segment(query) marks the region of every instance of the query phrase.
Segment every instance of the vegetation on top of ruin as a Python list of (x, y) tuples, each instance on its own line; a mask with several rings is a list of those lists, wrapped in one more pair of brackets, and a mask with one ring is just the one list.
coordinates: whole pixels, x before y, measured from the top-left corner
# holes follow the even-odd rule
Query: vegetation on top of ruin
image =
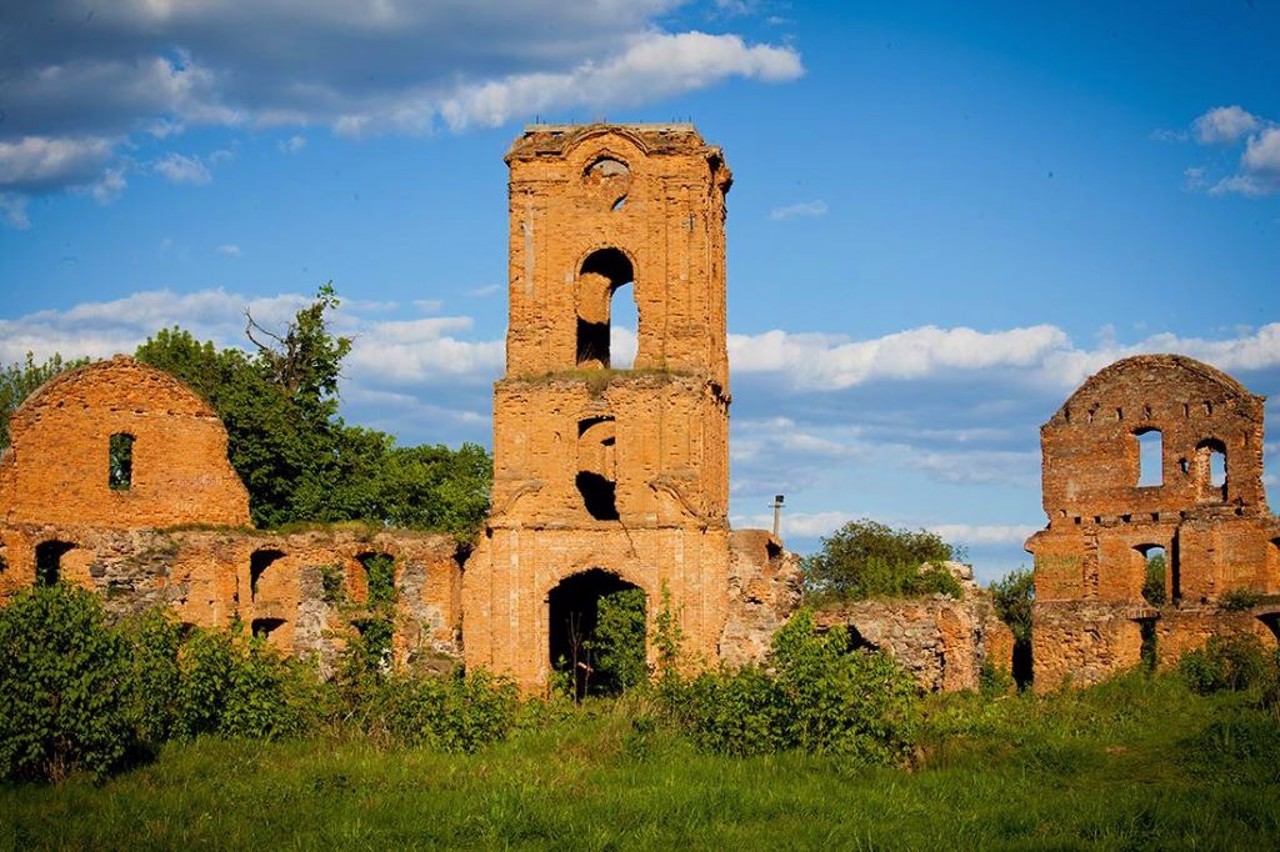
[[(162, 329), (137, 348), (135, 358), (181, 379), (214, 407), (228, 432), (228, 458), (249, 492), (251, 517), (260, 529), (279, 529), (292, 524), (322, 524), (356, 521), (387, 527), (450, 533), (463, 542), (474, 540), (487, 514), (493, 462), (486, 448), (469, 442), (454, 450), (443, 445), (399, 446), (388, 433), (347, 424), (338, 415), (338, 383), (342, 359), (350, 352), (351, 339), (332, 334), (326, 323), (339, 301), (332, 287), (326, 284), (281, 332), (270, 331), (246, 313), (246, 332), (254, 352), (202, 343), (182, 328)], [(9, 416), (31, 393), (54, 376), (89, 362), (85, 359), (65, 362), (56, 354), (41, 365), (29, 354), (24, 364), (13, 364), (0, 374), (0, 446), (7, 445)]]
[(964, 550), (948, 543), (935, 533), (925, 530), (896, 529), (869, 519), (860, 519), (847, 523), (828, 537), (823, 537), (820, 551), (802, 560), (805, 600), (812, 605), (825, 606), (869, 598), (898, 598), (921, 597), (938, 594), (957, 599), (963, 598), (963, 587), (945, 563), (963, 558)]
[(614, 381), (631, 379), (668, 380), (693, 377), (691, 372), (667, 368), (648, 367), (635, 369), (616, 369), (612, 368), (594, 369), (572, 369), (549, 372), (540, 376), (516, 376), (515, 381), (540, 384), (562, 382), (585, 383), (592, 394), (597, 396), (603, 393)]
[[(0, 616), (0, 776), (0, 807), (7, 837), (16, 847), (119, 848), (124, 846), (248, 848), (291, 837), (303, 846), (774, 847), (907, 848), (1271, 848), (1280, 832), (1275, 754), (1280, 747), (1280, 664), (1255, 637), (1214, 640), (1168, 672), (1131, 671), (1099, 686), (1040, 694), (944, 693), (921, 698), (858, 678), (890, 672), (881, 656), (848, 650), (797, 623), (775, 648), (777, 670), (705, 675), (700, 683), (672, 676), (616, 699), (521, 701), (511, 687), (481, 672), (428, 678), (348, 668), (326, 686), (244, 635), (181, 631), (162, 610), (115, 628), (105, 625), (93, 594), (58, 586), (27, 592)], [(895, 743), (889, 765), (834, 744), (870, 731), (873, 743)], [(105, 738), (121, 733), (134, 745), (125, 756)], [(875, 716), (881, 706), (905, 706), (908, 716)], [(14, 782), (53, 773), (58, 785)], [(95, 776), (104, 756), (116, 771)]]

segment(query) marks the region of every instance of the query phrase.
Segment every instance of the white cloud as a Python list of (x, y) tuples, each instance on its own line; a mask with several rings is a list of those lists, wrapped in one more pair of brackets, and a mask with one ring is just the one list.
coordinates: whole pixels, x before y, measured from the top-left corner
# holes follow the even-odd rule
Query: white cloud
[(277, 145), (278, 150), (282, 153), (291, 155), (299, 152), (307, 145), (307, 138), (301, 135), (295, 134), (284, 140), (280, 141)]
[(1197, 141), (1202, 144), (1234, 143), (1260, 127), (1263, 120), (1238, 106), (1234, 105), (1225, 107), (1217, 107), (1209, 110), (1194, 120), (1192, 125)]
[(30, 229), (30, 220), (27, 212), (28, 200), (26, 196), (20, 194), (0, 192), (0, 212), (9, 226), (22, 230)]
[(118, 199), (128, 185), (124, 175), (124, 167), (113, 167), (106, 169), (99, 180), (91, 185), (90, 191), (95, 200), (104, 205), (109, 204)]
[(1014, 524), (1002, 525), (965, 524), (952, 523), (930, 526), (930, 530), (949, 542), (970, 545), (1020, 545), (1039, 528), (1031, 526)]
[(799, 217), (820, 217), (828, 213), (828, 206), (824, 200), (816, 200), (773, 208), (769, 213), (769, 218), (773, 220), (784, 220)]
[[(496, 127), (518, 116), (576, 106), (630, 105), (702, 88), (733, 76), (775, 83), (795, 79), (804, 72), (798, 55), (792, 48), (746, 44), (738, 35), (712, 35), (695, 31), (677, 34), (649, 32), (633, 40), (624, 53), (604, 62), (587, 59), (571, 71), (556, 73), (542, 72), (512, 75), (478, 85), (466, 86), (443, 101), (439, 112), (455, 132), (474, 126)], [(349, 129), (361, 131), (369, 124), (359, 115)]]
[(162, 159), (154, 163), (152, 168), (175, 184), (186, 183), (201, 185), (211, 182), (212, 176), (208, 168), (196, 157), (190, 157), (175, 153), (171, 153)]
[(98, 173), (110, 154), (115, 140), (101, 137), (69, 138), (56, 138), (45, 136), (27, 136), (13, 141), (6, 141), (0, 137), (0, 187), (26, 192), (63, 184), (83, 184)]
[(1184, 173), (1186, 189), (1196, 191), (1204, 191), (1217, 196), (1233, 194), (1256, 197), (1280, 192), (1280, 127), (1275, 122), (1248, 112), (1238, 106), (1213, 108), (1196, 119), (1192, 126), (1197, 140), (1202, 144), (1236, 145), (1243, 140), (1244, 146), (1235, 173), (1214, 179), (1208, 178), (1205, 167), (1188, 168)]
[(503, 289), (501, 285), (495, 284), (490, 284), (466, 291), (466, 295), (472, 298), (486, 298), (500, 293)]
[(1174, 352), (1204, 360), (1224, 370), (1255, 369), (1280, 365), (1280, 323), (1272, 323), (1249, 333), (1223, 339), (1180, 338), (1171, 334), (1155, 334), (1136, 344), (1121, 345), (1105, 335), (1095, 349), (1076, 348), (1065, 331), (1050, 324), (983, 333), (964, 327), (947, 329), (927, 326), (863, 341), (852, 341), (841, 335), (786, 332), (778, 329), (755, 335), (729, 334), (730, 363), (736, 373), (763, 373), (779, 375), (793, 387), (802, 390), (837, 390), (879, 380), (918, 380), (954, 371), (1011, 370), (1031, 381), (1059, 388), (1072, 388), (1106, 364), (1139, 353)]
[(1249, 138), (1242, 160), (1243, 167), (1252, 173), (1274, 176), (1280, 178), (1280, 127), (1270, 127), (1255, 136)]
[[(665, 30), (668, 14), (689, 0), (594, 0), (588, 5), (549, 0), (469, 0), (465, 3), (323, 0), (264, 0), (247, 5), (229, 0), (131, 2), (112, 5), (111, 13), (86, 16), (81, 0), (10, 0), (5, 23), (23, 35), (23, 50), (0, 55), (0, 79), (4, 79), (6, 118), (0, 128), (0, 191), (32, 194), (90, 185), (108, 168), (120, 168), (135, 137), (145, 133), (152, 144), (177, 138), (190, 127), (281, 127), (297, 129), (277, 144), (283, 153), (298, 153), (306, 143), (305, 128), (326, 127), (341, 134), (396, 133), (431, 134), (443, 125), (458, 131), (585, 105), (598, 110), (650, 102), (736, 77), (767, 82), (792, 80), (803, 72), (799, 55), (791, 46), (746, 43), (738, 34)], [(155, 173), (203, 182), (217, 155), (202, 161), (177, 162), (162, 157)], [(263, 36), (288, 31), (289, 39)]]
[(216, 247), (215, 251), (221, 254), (232, 257), (240, 257), (242, 253), (240, 246), (233, 244), (223, 244)]

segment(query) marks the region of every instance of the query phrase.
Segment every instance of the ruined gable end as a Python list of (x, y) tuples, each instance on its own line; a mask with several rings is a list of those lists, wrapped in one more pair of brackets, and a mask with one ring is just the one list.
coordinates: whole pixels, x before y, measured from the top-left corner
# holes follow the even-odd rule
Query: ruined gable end
[(0, 511), (8, 524), (86, 525), (108, 528), (155, 528), (182, 524), (249, 525), (248, 494), (227, 458), (227, 433), (212, 407), (183, 383), (162, 371), (121, 355), (59, 375), (37, 390), (15, 412), (11, 421), (11, 443), (0, 460)]
[(1234, 592), (1266, 597), (1280, 592), (1280, 525), (1268, 508), (1263, 483), (1264, 399), (1209, 365), (1179, 355), (1141, 355), (1115, 362), (1087, 380), (1041, 428), (1043, 500), (1049, 526), (1028, 539), (1027, 548), (1034, 556), (1036, 590), (1034, 646), (1036, 687), (1051, 688), (1070, 675), (1080, 684), (1095, 681), (1145, 659), (1175, 660), (1177, 655), (1222, 630), (1250, 630), (1270, 639), (1272, 631), (1261, 615), (1236, 612), (1220, 603)]

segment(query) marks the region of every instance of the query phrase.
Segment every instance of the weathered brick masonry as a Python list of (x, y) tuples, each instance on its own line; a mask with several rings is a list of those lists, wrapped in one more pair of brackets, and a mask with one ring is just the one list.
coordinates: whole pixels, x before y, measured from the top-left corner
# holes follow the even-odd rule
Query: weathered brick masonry
[[(494, 388), (494, 483), (491, 513), (473, 553), (442, 535), (356, 529), (275, 535), (250, 528), (247, 494), (227, 459), (227, 433), (211, 408), (180, 381), (122, 355), (58, 376), (32, 395), (12, 416), (11, 445), (0, 459), (0, 602), (22, 587), (62, 579), (100, 591), (116, 614), (163, 603), (193, 626), (244, 625), (287, 652), (316, 657), (326, 669), (370, 613), (368, 578), (371, 559), (394, 559), (394, 653), (402, 663), (456, 658), (511, 675), (528, 691), (543, 691), (579, 617), (592, 612), (601, 595), (629, 586), (644, 590), (650, 623), (665, 595), (680, 624), (691, 664), (758, 662), (801, 597), (797, 559), (766, 531), (728, 529), (728, 377), (724, 243), (725, 196), (732, 180), (722, 154), (688, 125), (530, 126), (510, 150), (509, 324), (506, 373)], [(1262, 482), (1263, 400), (1209, 366), (1178, 356), (1141, 356), (1118, 362), (1087, 381), (1042, 429), (1044, 504), (1049, 526), (1026, 542), (1035, 559), (1034, 662), (1037, 688), (1096, 681), (1137, 662), (1145, 642), (1166, 662), (1223, 629), (1270, 635), (1280, 617), (1275, 606), (1228, 613), (1221, 600), (1230, 590), (1280, 594), (1280, 524), (1267, 508)], [(965, 601), (863, 602), (820, 617), (824, 627), (845, 626), (904, 661), (926, 688), (974, 688), (981, 665), (1009, 666), (1012, 636), (992, 615), (989, 599), (974, 586)], [(612, 324), (621, 299), (633, 302), (638, 325), (635, 363), (619, 370)], [(1144, 600), (1145, 565), (1156, 547), (1167, 555), (1167, 603)], [(1156, 469), (1143, 471), (1140, 443), (1159, 435)]]
[[(1217, 631), (1249, 630), (1270, 639), (1275, 617), (1266, 605), (1245, 613), (1225, 611), (1220, 605), (1223, 595), (1237, 589), (1265, 595), (1280, 593), (1280, 523), (1269, 511), (1262, 482), (1264, 402), (1226, 374), (1192, 359), (1175, 355), (1143, 355), (1118, 361), (1087, 380), (1042, 428), (1043, 500), (1049, 526), (1031, 537), (1025, 546), (1034, 556), (1036, 591), (1033, 648), (1036, 687), (1050, 689), (1068, 679), (1078, 684), (1094, 682), (1138, 663), (1145, 636), (1165, 664)], [(1166, 557), (1165, 602), (1157, 606), (1142, 597), (1148, 556), (1158, 549)], [(1149, 470), (1144, 470), (1140, 442), (1153, 442)]]

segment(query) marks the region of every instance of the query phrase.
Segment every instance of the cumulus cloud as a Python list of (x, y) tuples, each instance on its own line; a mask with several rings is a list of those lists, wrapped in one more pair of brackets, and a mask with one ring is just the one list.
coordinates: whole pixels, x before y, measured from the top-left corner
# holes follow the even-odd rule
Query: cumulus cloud
[(1243, 141), (1243, 148), (1234, 173), (1211, 179), (1206, 168), (1202, 166), (1189, 168), (1184, 172), (1186, 189), (1206, 192), (1212, 195), (1236, 194), (1255, 197), (1280, 192), (1280, 126), (1274, 121), (1249, 112), (1237, 105), (1211, 108), (1192, 123), (1192, 130), (1195, 140), (1202, 145), (1239, 146)]
[(837, 390), (876, 381), (921, 379), (950, 373), (1009, 369), (1031, 381), (1070, 389), (1108, 363), (1130, 355), (1157, 352), (1175, 352), (1198, 358), (1228, 371), (1280, 366), (1280, 323), (1271, 323), (1252, 332), (1219, 340), (1180, 337), (1170, 334), (1154, 334), (1135, 344), (1122, 345), (1107, 336), (1093, 349), (1077, 347), (1063, 329), (1047, 324), (986, 333), (963, 327), (944, 329), (931, 325), (858, 342), (839, 335), (773, 330), (755, 335), (729, 334), (730, 361), (735, 372), (776, 374), (798, 390)]
[[(265, 0), (248, 5), (230, 0), (123, 0), (107, 9), (88, 9), (80, 0), (15, 0), (6, 7), (6, 25), (23, 36), (22, 50), (0, 51), (0, 79), (4, 79), (6, 119), (0, 126), (0, 192), (34, 194), (90, 184), (121, 161), (139, 137), (163, 143), (195, 127), (328, 128), (341, 134), (398, 133), (430, 134), (442, 126), (458, 131), (583, 106), (600, 110), (649, 102), (735, 77), (772, 83), (794, 79), (804, 71), (798, 53), (789, 46), (747, 43), (739, 34), (667, 30), (668, 13), (698, 0), (597, 0), (587, 5), (548, 0), (470, 0), (466, 3), (390, 2), (383, 0)], [(193, 183), (205, 178), (200, 168), (163, 159), (155, 173)], [(298, 153), (307, 141), (298, 131), (277, 144), (283, 153)]]
[(828, 213), (828, 206), (825, 201), (815, 200), (774, 208), (769, 211), (769, 218), (773, 220), (784, 220), (799, 217), (820, 217)]
[(175, 184), (187, 183), (201, 185), (211, 183), (212, 175), (208, 168), (198, 158), (185, 156), (177, 153), (170, 153), (164, 158), (153, 164), (153, 169)]
[(26, 196), (14, 193), (6, 193), (0, 192), (0, 212), (8, 225), (20, 230), (24, 230), (30, 228), (30, 220), (27, 212), (28, 200)]
[(239, 257), (242, 253), (240, 246), (233, 244), (223, 244), (216, 247), (216, 251), (221, 254), (232, 257)]
[[(713, 35), (695, 31), (676, 34), (649, 32), (635, 39), (622, 54), (602, 63), (587, 59), (569, 72), (517, 74), (478, 85), (467, 86), (445, 100), (439, 110), (452, 130), (462, 130), (472, 126), (496, 127), (516, 116), (574, 106), (630, 105), (706, 87), (731, 76), (774, 82), (793, 80), (803, 73), (799, 56), (792, 48), (763, 45), (748, 46), (738, 35)], [(366, 123), (361, 119), (352, 129), (362, 130)]]
[(1237, 105), (1223, 107), (1217, 107), (1209, 110), (1197, 118), (1192, 125), (1196, 140), (1202, 144), (1234, 143), (1260, 127), (1263, 123), (1261, 119)]
[(292, 155), (299, 152), (305, 148), (307, 141), (306, 137), (296, 134), (276, 144), (279, 152)]

